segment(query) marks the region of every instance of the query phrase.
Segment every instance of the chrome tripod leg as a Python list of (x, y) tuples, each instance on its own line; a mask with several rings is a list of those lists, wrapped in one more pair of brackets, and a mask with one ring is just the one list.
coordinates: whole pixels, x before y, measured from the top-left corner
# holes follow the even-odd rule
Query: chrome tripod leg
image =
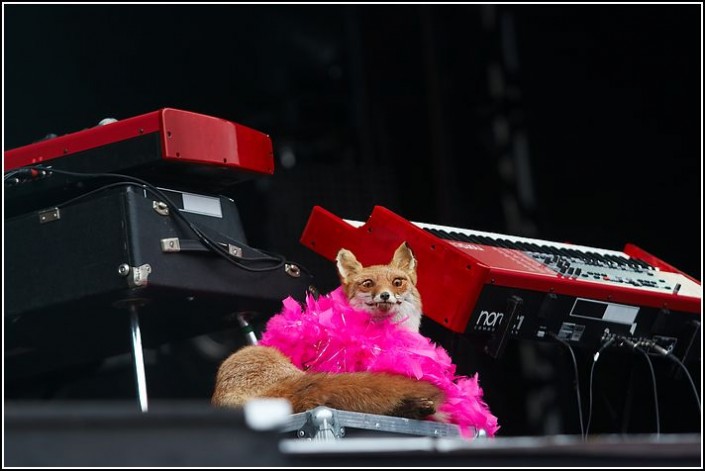
[(147, 389), (146, 377), (140, 330), (137, 306), (134, 304), (129, 304), (132, 352), (138, 393), (139, 404), (142, 412), (147, 412), (148, 408)]

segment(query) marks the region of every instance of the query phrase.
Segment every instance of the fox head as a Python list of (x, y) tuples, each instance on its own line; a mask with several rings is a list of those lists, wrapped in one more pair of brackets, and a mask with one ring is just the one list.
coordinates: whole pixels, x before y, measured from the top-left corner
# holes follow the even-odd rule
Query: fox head
[(410, 247), (405, 241), (396, 250), (390, 263), (386, 265), (375, 265), (363, 267), (352, 252), (344, 248), (339, 251), (336, 258), (338, 273), (345, 293), (351, 306), (369, 312), (374, 320), (391, 318), (393, 322), (399, 323), (409, 330), (418, 332), (422, 315), (420, 295), (416, 287), (417, 277), (416, 270), (417, 262)]

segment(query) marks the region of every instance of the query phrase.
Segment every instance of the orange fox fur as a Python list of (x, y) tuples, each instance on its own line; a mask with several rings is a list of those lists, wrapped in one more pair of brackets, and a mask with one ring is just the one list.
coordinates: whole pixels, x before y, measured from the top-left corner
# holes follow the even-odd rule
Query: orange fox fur
[[(215, 388), (211, 401), (215, 406), (240, 407), (254, 397), (273, 397), (289, 399), (296, 414), (322, 405), (337, 409), (374, 414), (389, 415), (411, 418), (422, 418), (433, 414), (443, 399), (441, 391), (435, 385), (399, 375), (363, 372), (351, 373), (320, 373), (306, 372), (294, 366), (288, 358), (274, 348), (263, 346), (246, 346), (229, 356), (221, 365), (217, 373)], [(421, 301), (416, 285), (416, 260), (407, 244), (403, 243), (395, 252), (391, 262), (387, 265), (362, 266), (350, 251), (341, 248), (336, 258), (339, 276), (344, 290), (352, 306), (369, 312), (373, 319), (381, 319), (391, 316), (405, 328), (418, 332), (421, 316)]]

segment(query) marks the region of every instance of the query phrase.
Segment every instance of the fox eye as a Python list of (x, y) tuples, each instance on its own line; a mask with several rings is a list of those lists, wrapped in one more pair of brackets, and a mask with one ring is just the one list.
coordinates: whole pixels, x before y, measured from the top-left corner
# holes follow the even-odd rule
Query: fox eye
[(401, 287), (403, 284), (404, 280), (401, 278), (395, 278), (393, 281), (393, 285), (396, 287)]
[(374, 282), (370, 279), (367, 279), (362, 282), (361, 281), (361, 286), (368, 289), (373, 287), (374, 286)]

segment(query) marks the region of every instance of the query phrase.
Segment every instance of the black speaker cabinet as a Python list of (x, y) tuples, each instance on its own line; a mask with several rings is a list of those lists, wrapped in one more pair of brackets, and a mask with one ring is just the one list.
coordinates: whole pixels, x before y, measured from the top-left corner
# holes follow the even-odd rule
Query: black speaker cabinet
[[(93, 191), (58, 206), (30, 212), (5, 220), (5, 270), (4, 341), (6, 377), (20, 376), (129, 351), (129, 310), (138, 310), (142, 330), (142, 344), (148, 347), (221, 329), (237, 327), (235, 315), (246, 311), (268, 316), (279, 311), (282, 300), (289, 296), (302, 300), (312, 281), (310, 275), (294, 263), (248, 246), (235, 203), (227, 198), (164, 190), (160, 194), (138, 185), (125, 183), (109, 185), (98, 191)], [(204, 246), (203, 237), (226, 253), (218, 254)]]

